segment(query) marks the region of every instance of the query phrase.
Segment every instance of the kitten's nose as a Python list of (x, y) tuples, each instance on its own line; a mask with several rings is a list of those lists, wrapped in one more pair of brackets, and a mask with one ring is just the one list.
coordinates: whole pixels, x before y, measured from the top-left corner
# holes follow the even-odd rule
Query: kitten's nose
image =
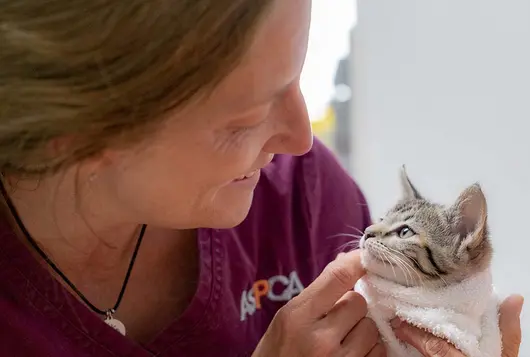
[(374, 238), (376, 237), (375, 233), (372, 233), (368, 232), (370, 233), (365, 233), (365, 239), (369, 239)]
[(365, 241), (366, 240), (373, 238), (377, 238), (379, 236), (385, 231), (385, 227), (381, 224), (380, 223), (376, 223), (367, 227), (364, 232)]
[(376, 233), (368, 230), (369, 229), (366, 229), (364, 234), (365, 240), (372, 239), (370, 238), (374, 238), (376, 237)]

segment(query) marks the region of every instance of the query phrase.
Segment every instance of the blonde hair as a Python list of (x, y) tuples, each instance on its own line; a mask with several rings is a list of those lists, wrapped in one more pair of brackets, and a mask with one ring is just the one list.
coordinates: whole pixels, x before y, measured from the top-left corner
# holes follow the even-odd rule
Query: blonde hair
[[(181, 106), (213, 89), (237, 64), (247, 49), (257, 27), (273, 0), (134, 0), (122, 1), (100, 0), (15, 0), (0, 2), (0, 173), (27, 175), (49, 173), (94, 155), (111, 146), (129, 144), (142, 138), (162, 120), (167, 111)], [(52, 139), (68, 138), (64, 149), (58, 149), (52, 158), (47, 148)]]

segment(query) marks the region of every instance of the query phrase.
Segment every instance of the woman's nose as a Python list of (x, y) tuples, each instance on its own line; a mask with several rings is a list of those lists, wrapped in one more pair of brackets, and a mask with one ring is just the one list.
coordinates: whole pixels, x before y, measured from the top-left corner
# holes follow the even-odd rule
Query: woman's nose
[(273, 114), (277, 130), (275, 135), (269, 140), (264, 148), (265, 151), (273, 153), (296, 155), (302, 155), (306, 153), (311, 149), (313, 142), (313, 138), (311, 126), (304, 98), (298, 85), (293, 85), (283, 96), (279, 101)]

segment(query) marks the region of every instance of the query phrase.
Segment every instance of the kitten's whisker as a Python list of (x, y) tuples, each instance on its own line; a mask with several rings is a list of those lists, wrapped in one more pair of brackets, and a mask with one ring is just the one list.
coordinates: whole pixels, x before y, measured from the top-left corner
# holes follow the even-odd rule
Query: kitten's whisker
[(345, 225), (349, 228), (353, 229), (362, 236), (363, 234), (364, 236), (364, 232), (362, 231), (358, 228), (353, 226), (347, 225)]
[(411, 281), (414, 280), (410, 271), (410, 267), (404, 262), (393, 255), (385, 245), (377, 245), (377, 251), (383, 253), (388, 261), (391, 267), (395, 277), (397, 278), (397, 275), (395, 271), (393, 261), (397, 265), (404, 274), (405, 281), (407, 286), (411, 285), (408, 278), (410, 277)]
[(401, 259), (389, 252), (390, 255), (393, 261), (399, 266), (401, 270), (404, 274), (405, 282), (406, 280), (406, 285), (409, 286), (411, 285), (408, 278), (410, 277), (411, 281), (413, 281), (414, 280), (410, 271), (410, 269), (407, 264), (401, 260)]
[(392, 262), (386, 257), (387, 253), (384, 250), (382, 245), (378, 244), (374, 244), (373, 246), (375, 249), (379, 257), (382, 257), (382, 259), (381, 259), (385, 267), (386, 266), (386, 262), (387, 260), (393, 272), (395, 277), (397, 278)]
[(436, 274), (444, 284), (447, 288), (449, 285), (443, 277), (438, 273), (436, 273)]
[(410, 276), (412, 279), (412, 277), (406, 266), (403, 265), (392, 253), (388, 251), (389, 256), (392, 260), (400, 269), (404, 274), (405, 282), (408, 287), (410, 285), (408, 277)]
[[(407, 267), (410, 275), (410, 270), (411, 270), (415, 273), (418, 278), (418, 282), (423, 286), (424, 286), (424, 280), (420, 274), (417, 271), (407, 260), (408, 259), (415, 259), (406, 256), (406, 255), (399, 251), (395, 249), (385, 246), (385, 248), (394, 253), (395, 253), (394, 258), (398, 259), (400, 261), (407, 266)], [(411, 274), (410, 276), (412, 280), (414, 280)], [(402, 256), (403, 258), (399, 257)]]
[[(422, 280), (420, 275), (418, 273), (414, 268), (413, 266), (412, 266), (406, 261), (402, 258), (398, 256), (394, 256), (394, 258), (402, 264), (408, 273), (409, 277), (410, 277), (411, 281), (415, 281), (415, 280), (421, 284)], [(419, 279), (414, 279), (413, 274), (414, 272), (418, 278)]]
[(392, 258), (390, 253), (383, 250), (382, 253), (388, 261), (391, 268), (393, 272), (395, 278), (397, 279), (397, 275), (395, 270), (394, 268), (394, 264), (392, 264), (392, 261), (388, 258)]
[(340, 237), (351, 237), (356, 239), (360, 239), (362, 238), (362, 234), (361, 236), (352, 234), (344, 233), (338, 233), (340, 234), (331, 235), (333, 236), (328, 236), (327, 239), (335, 238)]
[(380, 250), (377, 248), (375, 248), (375, 250), (378, 256), (383, 263), (383, 264), (386, 268), (386, 264), (387, 264), (385, 260), (382, 256)]
[(348, 251), (354, 250), (358, 248), (359, 248), (359, 246), (358, 241), (349, 241), (351, 242), (347, 242), (341, 245), (335, 250), (338, 252), (336, 253), (346, 251), (344, 250), (348, 249)]
[[(423, 274), (418, 273), (418, 271), (414, 266), (410, 265), (411, 269), (415, 272), (418, 277), (418, 281), (419, 281), (421, 288), (426, 287), (424, 276)], [(418, 265), (420, 265), (419, 261), (416, 259), (412, 257), (406, 255), (401, 252), (398, 252), (400, 255), (404, 257), (404, 259), (413, 261), (414, 262)]]
[[(387, 251), (387, 254), (391, 254), (386, 246), (382, 244), (375, 244), (371, 246), (375, 249), (374, 250), (378, 253), (378, 256), (380, 256), (380, 252)], [(407, 275), (408, 272), (406, 272), (399, 262), (397, 265), (399, 266), (401, 270), (405, 275), (406, 284), (409, 285)], [(392, 262), (389, 260), (388, 260), (390, 265), (391, 265), (395, 277), (397, 278), (395, 271), (392, 266)], [(386, 264), (384, 260), (382, 260), (384, 265), (385, 267), (386, 265)], [(395, 261), (395, 259), (392, 260)]]
[(386, 267), (387, 263), (387, 261), (394, 273), (395, 275), (395, 272), (391, 262), (385, 257), (381, 248), (378, 244), (373, 244), (372, 246), (377, 254), (379, 258), (382, 262), (385, 267)]

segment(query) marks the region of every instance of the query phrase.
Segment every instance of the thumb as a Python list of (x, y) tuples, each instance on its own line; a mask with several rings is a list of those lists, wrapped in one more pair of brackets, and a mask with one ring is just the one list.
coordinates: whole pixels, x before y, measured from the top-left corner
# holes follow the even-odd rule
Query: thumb
[(521, 335), (520, 316), (525, 298), (519, 295), (512, 295), (505, 299), (502, 303), (499, 309), (499, 325), (502, 336), (502, 343), (503, 347), (502, 352), (502, 357), (517, 357), (519, 353), (519, 349), (521, 342)]
[(328, 265), (320, 275), (289, 304), (295, 306), (301, 307), (307, 317), (311, 319), (318, 319), (328, 312), (345, 293), (352, 290), (357, 282), (365, 273), (361, 263), (360, 251), (353, 251), (339, 257)]
[(397, 338), (401, 341), (407, 343), (416, 349), (423, 357), (464, 357), (464, 354), (446, 341), (431, 334), (423, 330), (408, 324), (399, 320), (399, 318), (395, 318), (391, 323)]

